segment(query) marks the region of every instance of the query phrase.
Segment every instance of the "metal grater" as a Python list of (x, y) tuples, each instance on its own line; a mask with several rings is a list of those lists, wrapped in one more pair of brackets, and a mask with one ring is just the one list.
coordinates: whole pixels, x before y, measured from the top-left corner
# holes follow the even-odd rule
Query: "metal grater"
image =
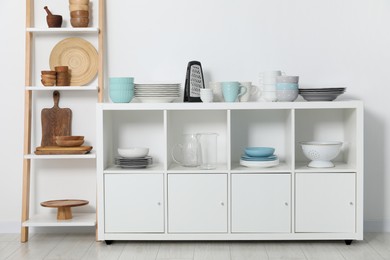
[(184, 102), (201, 102), (200, 95), (200, 89), (205, 87), (204, 86), (203, 72), (202, 70), (201, 63), (198, 61), (190, 61), (188, 64), (187, 69), (186, 80), (185, 84), (184, 97)]

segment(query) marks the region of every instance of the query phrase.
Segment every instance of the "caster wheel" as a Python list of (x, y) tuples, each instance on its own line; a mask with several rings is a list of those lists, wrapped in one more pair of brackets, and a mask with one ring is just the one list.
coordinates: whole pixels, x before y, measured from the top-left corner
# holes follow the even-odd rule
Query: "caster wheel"
[(112, 240), (105, 240), (106, 245), (110, 245), (114, 242)]
[(351, 245), (352, 244), (352, 240), (345, 240), (345, 244), (347, 245)]

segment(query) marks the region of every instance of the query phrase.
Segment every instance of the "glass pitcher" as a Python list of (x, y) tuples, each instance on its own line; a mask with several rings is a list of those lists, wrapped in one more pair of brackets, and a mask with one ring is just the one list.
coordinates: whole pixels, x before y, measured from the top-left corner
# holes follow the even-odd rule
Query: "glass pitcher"
[(183, 134), (182, 139), (182, 143), (174, 145), (174, 146), (171, 152), (172, 157), (173, 161), (185, 167), (196, 167), (200, 165), (201, 151), (200, 145), (198, 139), (198, 135), (196, 134)]

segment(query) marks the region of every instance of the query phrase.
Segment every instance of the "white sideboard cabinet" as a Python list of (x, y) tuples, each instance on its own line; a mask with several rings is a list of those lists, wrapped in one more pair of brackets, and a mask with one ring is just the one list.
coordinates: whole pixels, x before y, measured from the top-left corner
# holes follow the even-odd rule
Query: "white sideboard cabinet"
[[(361, 101), (334, 101), (330, 102), (220, 103), (159, 103), (97, 104), (97, 154), (98, 208), (98, 240), (104, 240), (109, 243), (115, 240), (345, 240), (347, 244), (363, 238), (363, 105)], [(210, 170), (203, 170), (198, 167), (184, 167), (175, 163), (171, 155), (173, 147), (180, 142), (183, 134), (217, 132), (217, 168)], [(343, 141), (343, 146), (333, 168), (307, 168), (309, 161), (303, 154), (299, 142), (312, 140), (333, 141)], [(238, 163), (246, 146), (273, 146), (281, 162), (278, 166), (267, 168), (247, 168)], [(114, 165), (118, 147), (148, 147), (153, 158), (153, 165), (143, 169), (126, 169)]]

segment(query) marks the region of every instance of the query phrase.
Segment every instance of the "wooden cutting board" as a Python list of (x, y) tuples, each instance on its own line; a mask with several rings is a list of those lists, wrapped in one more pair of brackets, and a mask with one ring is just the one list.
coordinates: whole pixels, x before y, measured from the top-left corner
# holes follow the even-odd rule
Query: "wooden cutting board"
[(56, 146), (55, 140), (55, 136), (71, 136), (71, 125), (72, 113), (71, 109), (67, 108), (60, 108), (58, 104), (59, 104), (60, 94), (58, 91), (54, 91), (53, 94), (54, 106), (51, 108), (46, 108), (42, 109), (41, 115), (42, 131), (42, 135), (41, 146)]
[(40, 155), (47, 155), (66, 154), (84, 154), (89, 153), (92, 149), (94, 147), (90, 146), (86, 146), (70, 147), (50, 146), (46, 146), (44, 147), (37, 147), (35, 153), (35, 154)]

